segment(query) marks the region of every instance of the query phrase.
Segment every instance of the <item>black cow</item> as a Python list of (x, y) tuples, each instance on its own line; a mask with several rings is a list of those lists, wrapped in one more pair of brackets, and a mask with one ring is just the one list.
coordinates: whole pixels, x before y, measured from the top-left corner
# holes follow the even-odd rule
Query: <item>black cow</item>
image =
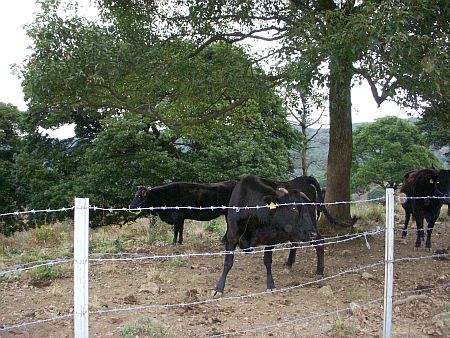
[[(225, 247), (228, 252), (225, 256), (224, 269), (215, 289), (214, 296), (220, 296), (223, 292), (227, 275), (233, 265), (234, 251), (237, 245), (242, 249), (247, 249), (259, 245), (267, 245), (263, 260), (267, 271), (267, 289), (273, 290), (275, 286), (271, 271), (272, 255), (273, 246), (278, 243), (288, 242), (309, 241), (313, 239), (316, 243), (323, 244), (323, 240), (317, 232), (314, 206), (299, 205), (281, 206), (275, 207), (274, 204), (289, 203), (295, 202), (300, 203), (310, 202), (309, 198), (303, 193), (296, 189), (287, 189), (276, 182), (254, 176), (247, 176), (236, 185), (230, 199), (230, 207), (239, 207), (268, 205), (272, 208), (248, 209), (242, 208), (228, 210), (228, 228), (225, 240)], [(315, 247), (317, 252), (317, 274), (323, 274), (324, 266), (324, 249), (322, 244)], [(292, 265), (295, 252), (291, 250), (293, 257), (290, 253), (287, 265)]]
[(435, 222), (439, 216), (442, 205), (449, 201), (450, 189), (450, 170), (438, 170), (434, 169), (425, 169), (408, 172), (404, 177), (400, 191), (408, 197), (440, 197), (440, 199), (433, 198), (417, 199), (407, 199), (401, 204), (405, 211), (405, 224), (402, 233), (402, 237), (405, 238), (407, 234), (407, 228), (411, 215), (415, 218), (417, 229), (417, 238), (415, 244), (415, 249), (419, 248), (424, 237), (424, 218), (427, 222), (427, 236), (425, 246), (427, 250), (431, 250), (431, 236)]
[[(229, 200), (233, 189), (237, 182), (233, 180), (208, 184), (203, 184), (179, 182), (171, 183), (154, 187), (148, 187), (140, 186), (137, 191), (133, 200), (130, 205), (130, 208), (166, 207), (185, 207), (189, 206), (194, 207), (228, 206)], [(209, 209), (202, 210), (194, 209), (178, 209), (171, 208), (168, 210), (154, 210), (150, 212), (154, 215), (158, 215), (160, 219), (172, 225), (174, 234), (173, 241), (174, 246), (177, 242), (182, 245), (183, 237), (184, 220), (189, 219), (201, 221), (208, 221), (223, 215), (227, 216), (227, 209), (217, 209), (213, 210)]]

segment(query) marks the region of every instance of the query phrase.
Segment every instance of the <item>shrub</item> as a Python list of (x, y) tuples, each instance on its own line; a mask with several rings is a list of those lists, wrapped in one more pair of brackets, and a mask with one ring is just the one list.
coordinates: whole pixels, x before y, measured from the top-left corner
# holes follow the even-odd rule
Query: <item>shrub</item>
[(121, 333), (124, 338), (132, 338), (138, 336), (152, 337), (157, 338), (164, 337), (168, 336), (168, 331), (166, 327), (159, 321), (155, 318), (141, 317), (134, 322), (122, 328)]

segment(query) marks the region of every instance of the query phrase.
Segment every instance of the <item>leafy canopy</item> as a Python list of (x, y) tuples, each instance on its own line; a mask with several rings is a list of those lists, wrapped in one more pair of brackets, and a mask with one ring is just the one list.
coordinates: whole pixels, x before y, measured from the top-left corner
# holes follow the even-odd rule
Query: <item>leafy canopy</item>
[(373, 183), (380, 186), (396, 187), (402, 180), (405, 173), (411, 170), (426, 168), (438, 163), (437, 159), (429, 149), (423, 137), (420, 133), (417, 127), (410, 123), (396, 117), (386, 117), (378, 119), (375, 123), (360, 126), (356, 131), (354, 135), (353, 164), (353, 169), (352, 182), (355, 189), (363, 190)]

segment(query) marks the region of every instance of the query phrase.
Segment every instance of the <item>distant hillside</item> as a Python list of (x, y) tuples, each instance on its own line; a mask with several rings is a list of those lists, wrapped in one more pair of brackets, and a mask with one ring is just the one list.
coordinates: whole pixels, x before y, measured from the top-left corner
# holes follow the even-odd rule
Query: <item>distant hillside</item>
[[(321, 128), (313, 140), (311, 145), (311, 149), (308, 152), (308, 162), (315, 161), (309, 168), (309, 175), (315, 176), (319, 181), (322, 184), (325, 179), (326, 168), (329, 144), (329, 128)], [(430, 148), (434, 153), (444, 167), (445, 168), (449, 169), (448, 154), (450, 150), (450, 146), (449, 146), (438, 149), (431, 147)], [(295, 176), (301, 175), (301, 162), (299, 154), (295, 153), (293, 157), (294, 158), (295, 172)], [(356, 123), (352, 125), (352, 130), (354, 131), (360, 126), (371, 122), (365, 123)], [(311, 128), (307, 129), (308, 136), (310, 136), (317, 132), (317, 129)], [(417, 119), (412, 118), (407, 120), (412, 123), (417, 122)], [(297, 125), (293, 125), (295, 129), (299, 130), (301, 128)]]

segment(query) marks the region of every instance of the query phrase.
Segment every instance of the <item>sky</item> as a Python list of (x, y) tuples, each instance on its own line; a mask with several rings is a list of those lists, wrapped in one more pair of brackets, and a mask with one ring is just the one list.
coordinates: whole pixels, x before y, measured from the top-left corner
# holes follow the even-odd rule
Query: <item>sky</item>
[[(34, 13), (39, 9), (34, 0), (17, 0), (13, 1), (0, 1), (0, 44), (2, 48), (0, 55), (0, 102), (9, 103), (16, 106), (23, 111), (28, 110), (23, 98), (23, 93), (21, 87), (21, 81), (18, 76), (12, 73), (11, 64), (21, 64), (26, 57), (31, 52), (29, 48), (31, 41), (27, 36), (23, 26), (32, 22), (35, 16)], [(406, 111), (402, 111), (399, 106), (392, 102), (384, 102), (378, 109), (368, 86), (365, 82), (363, 85), (356, 85), (352, 90), (352, 119), (354, 123), (365, 122), (372, 122), (381, 117), (391, 115), (397, 116), (403, 118), (408, 117)], [(57, 131), (48, 131), (49, 135), (64, 138), (73, 136), (73, 128), (67, 126)], [(81, 0), (81, 2), (87, 9), (89, 5), (89, 0)]]

